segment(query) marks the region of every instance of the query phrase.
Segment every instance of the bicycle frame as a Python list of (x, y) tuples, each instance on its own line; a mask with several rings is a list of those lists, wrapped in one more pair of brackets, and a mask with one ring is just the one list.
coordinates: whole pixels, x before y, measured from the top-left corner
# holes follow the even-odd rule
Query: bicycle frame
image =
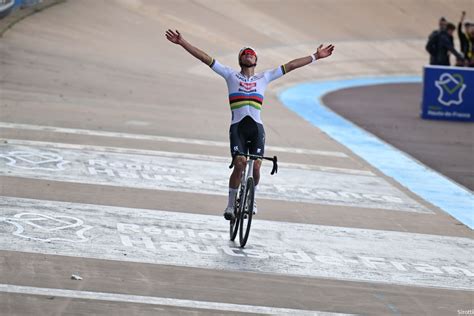
[(252, 177), (253, 179), (253, 174), (255, 158), (251, 158), (247, 160), (246, 168), (242, 174), (241, 181), (241, 183), (244, 187), (244, 189), (248, 178)]

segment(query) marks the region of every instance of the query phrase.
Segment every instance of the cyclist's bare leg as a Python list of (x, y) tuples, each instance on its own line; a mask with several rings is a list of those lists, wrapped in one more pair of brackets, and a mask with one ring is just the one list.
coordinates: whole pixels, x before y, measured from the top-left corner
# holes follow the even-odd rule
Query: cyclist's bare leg
[(228, 204), (224, 212), (224, 217), (228, 220), (233, 219), (234, 215), (233, 215), (235, 199), (237, 194), (238, 189), (241, 179), (241, 173), (245, 170), (246, 164), (246, 158), (242, 156), (236, 156), (233, 162), (234, 168), (229, 180), (229, 189)]
[(241, 175), (244, 170), (245, 170), (246, 164), (246, 158), (243, 156), (235, 156), (233, 163), (234, 163), (234, 168), (229, 180), (229, 188), (236, 189), (237, 189), (240, 183), (241, 179)]
[[(260, 159), (256, 159), (258, 160), (255, 160), (253, 173), (255, 186), (255, 196), (257, 191), (257, 186), (259, 182), (260, 178), (260, 169), (262, 162), (262, 160)], [(257, 212), (256, 195), (254, 201), (254, 206), (253, 213), (256, 214)]]
[(253, 174), (255, 186), (258, 185), (260, 177), (260, 166), (261, 168), (262, 160), (260, 159), (256, 159), (254, 163), (254, 167)]

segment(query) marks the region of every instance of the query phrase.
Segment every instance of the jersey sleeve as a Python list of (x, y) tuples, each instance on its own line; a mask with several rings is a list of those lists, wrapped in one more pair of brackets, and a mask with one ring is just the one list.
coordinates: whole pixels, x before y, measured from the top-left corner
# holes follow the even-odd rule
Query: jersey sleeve
[(225, 79), (231, 74), (232, 70), (231, 68), (223, 65), (213, 58), (209, 66), (212, 70), (221, 76)]
[(264, 74), (265, 77), (268, 83), (279, 78), (285, 74), (286, 74), (286, 70), (284, 65), (282, 65), (274, 69), (265, 71)]

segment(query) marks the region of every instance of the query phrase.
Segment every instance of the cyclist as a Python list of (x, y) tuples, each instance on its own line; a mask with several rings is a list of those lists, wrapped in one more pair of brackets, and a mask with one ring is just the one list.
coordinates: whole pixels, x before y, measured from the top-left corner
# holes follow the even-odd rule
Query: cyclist
[[(254, 48), (247, 46), (242, 48), (238, 54), (238, 60), (241, 70), (236, 71), (222, 64), (185, 40), (178, 30), (174, 31), (167, 29), (165, 36), (171, 42), (181, 46), (192, 55), (207, 65), (226, 80), (229, 94), (229, 99), (232, 116), (230, 131), (230, 146), (234, 168), (229, 180), (229, 187), (228, 204), (224, 212), (224, 217), (228, 220), (233, 219), (234, 215), (233, 209), (240, 181), (241, 174), (246, 168), (246, 157), (238, 154), (249, 152), (250, 154), (263, 156), (264, 152), (265, 134), (263, 125), (260, 115), (266, 86), (272, 81), (291, 71), (331, 55), (334, 49), (333, 45), (326, 46), (320, 45), (315, 53), (291, 61), (274, 69), (265, 71), (261, 73), (254, 73), (258, 58)], [(255, 192), (260, 176), (261, 160), (256, 160), (254, 165)], [(253, 213), (257, 212), (256, 204)]]

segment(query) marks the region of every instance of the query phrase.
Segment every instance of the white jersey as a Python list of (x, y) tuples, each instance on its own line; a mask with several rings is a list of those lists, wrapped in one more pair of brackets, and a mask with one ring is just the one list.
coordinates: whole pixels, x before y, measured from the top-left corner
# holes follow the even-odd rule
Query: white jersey
[(263, 102), (265, 89), (270, 82), (283, 76), (286, 72), (284, 65), (278, 67), (272, 70), (268, 70), (250, 77), (245, 76), (239, 72), (221, 64), (213, 58), (209, 65), (215, 72), (223, 77), (226, 81), (228, 89), (230, 106), (232, 113), (232, 125), (242, 120), (244, 117), (249, 116), (256, 122), (262, 124), (260, 114)]

